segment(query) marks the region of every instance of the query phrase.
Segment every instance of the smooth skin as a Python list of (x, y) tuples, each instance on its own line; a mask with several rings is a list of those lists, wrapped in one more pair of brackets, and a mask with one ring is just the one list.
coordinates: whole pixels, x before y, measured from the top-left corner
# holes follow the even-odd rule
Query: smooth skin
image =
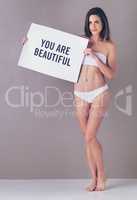
[[(86, 187), (86, 190), (91, 191), (101, 191), (105, 190), (106, 175), (105, 172), (103, 160), (103, 149), (101, 144), (97, 138), (97, 133), (103, 119), (104, 118), (112, 96), (110, 90), (106, 90), (95, 98), (93, 102), (89, 103), (74, 95), (75, 101), (76, 115), (85, 140), (85, 152), (89, 169), (91, 174), (92, 180), (88, 187)], [(85, 55), (89, 54), (95, 58), (99, 66), (99, 68), (88, 66), (83, 66), (80, 75), (78, 82), (74, 84), (74, 90), (81, 91), (90, 91), (102, 86), (106, 83), (104, 77), (110, 80), (114, 79), (116, 72), (116, 48), (114, 42), (110, 41), (102, 40), (100, 37), (100, 33), (102, 29), (102, 24), (100, 18), (96, 15), (91, 15), (89, 18), (89, 27), (92, 34), (90, 40), (92, 44), (91, 48), (87, 48), (83, 51)], [(102, 62), (94, 53), (94, 51), (100, 52), (107, 56), (107, 64), (102, 63)], [(89, 82), (85, 82), (85, 75), (87, 76)], [(87, 67), (88, 69), (88, 74), (87, 71)]]

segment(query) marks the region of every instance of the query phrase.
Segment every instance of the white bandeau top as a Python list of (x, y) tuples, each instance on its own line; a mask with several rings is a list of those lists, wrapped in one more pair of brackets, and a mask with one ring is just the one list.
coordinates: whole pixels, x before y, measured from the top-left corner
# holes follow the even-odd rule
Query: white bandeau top
[[(99, 67), (97, 64), (95, 59), (90, 55), (85, 55), (82, 63), (84, 65), (91, 65), (91, 67)], [(107, 59), (106, 55), (105, 55), (102, 53), (98, 52), (94, 52), (101, 61), (105, 64), (106, 64)]]

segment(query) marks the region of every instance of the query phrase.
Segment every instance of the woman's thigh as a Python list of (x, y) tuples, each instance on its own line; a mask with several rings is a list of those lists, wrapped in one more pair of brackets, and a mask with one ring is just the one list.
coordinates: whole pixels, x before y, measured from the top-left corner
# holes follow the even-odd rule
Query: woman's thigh
[(89, 111), (89, 115), (86, 128), (86, 137), (87, 141), (91, 139), (96, 137), (97, 131), (101, 124), (102, 119), (105, 117), (106, 112), (111, 100), (111, 96), (112, 96), (110, 91), (108, 90), (104, 92), (96, 97), (92, 102), (92, 104)]
[(89, 114), (89, 112), (91, 104), (83, 100), (79, 97), (78, 98), (75, 94), (75, 101), (74, 99), (75, 105), (75, 109), (76, 117), (77, 117), (80, 124), (80, 126), (83, 132), (85, 133), (87, 122)]

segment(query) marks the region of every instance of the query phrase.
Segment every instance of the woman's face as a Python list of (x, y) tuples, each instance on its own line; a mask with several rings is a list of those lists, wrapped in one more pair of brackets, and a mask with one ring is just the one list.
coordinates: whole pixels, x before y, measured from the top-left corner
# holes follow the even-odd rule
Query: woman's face
[(89, 27), (90, 31), (92, 34), (93, 35), (97, 35), (101, 32), (102, 28), (102, 23), (100, 17), (96, 15), (91, 15), (89, 18)]

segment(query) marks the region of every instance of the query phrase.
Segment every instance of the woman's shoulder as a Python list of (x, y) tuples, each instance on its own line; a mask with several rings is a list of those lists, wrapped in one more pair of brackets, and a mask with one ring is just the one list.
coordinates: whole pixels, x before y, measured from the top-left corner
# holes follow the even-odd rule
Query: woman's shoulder
[(111, 39), (106, 41), (105, 40), (105, 44), (108, 51), (108, 53), (116, 51), (116, 43)]
[(109, 50), (110, 49), (116, 48), (116, 43), (111, 39), (106, 41), (105, 42), (106, 46)]

